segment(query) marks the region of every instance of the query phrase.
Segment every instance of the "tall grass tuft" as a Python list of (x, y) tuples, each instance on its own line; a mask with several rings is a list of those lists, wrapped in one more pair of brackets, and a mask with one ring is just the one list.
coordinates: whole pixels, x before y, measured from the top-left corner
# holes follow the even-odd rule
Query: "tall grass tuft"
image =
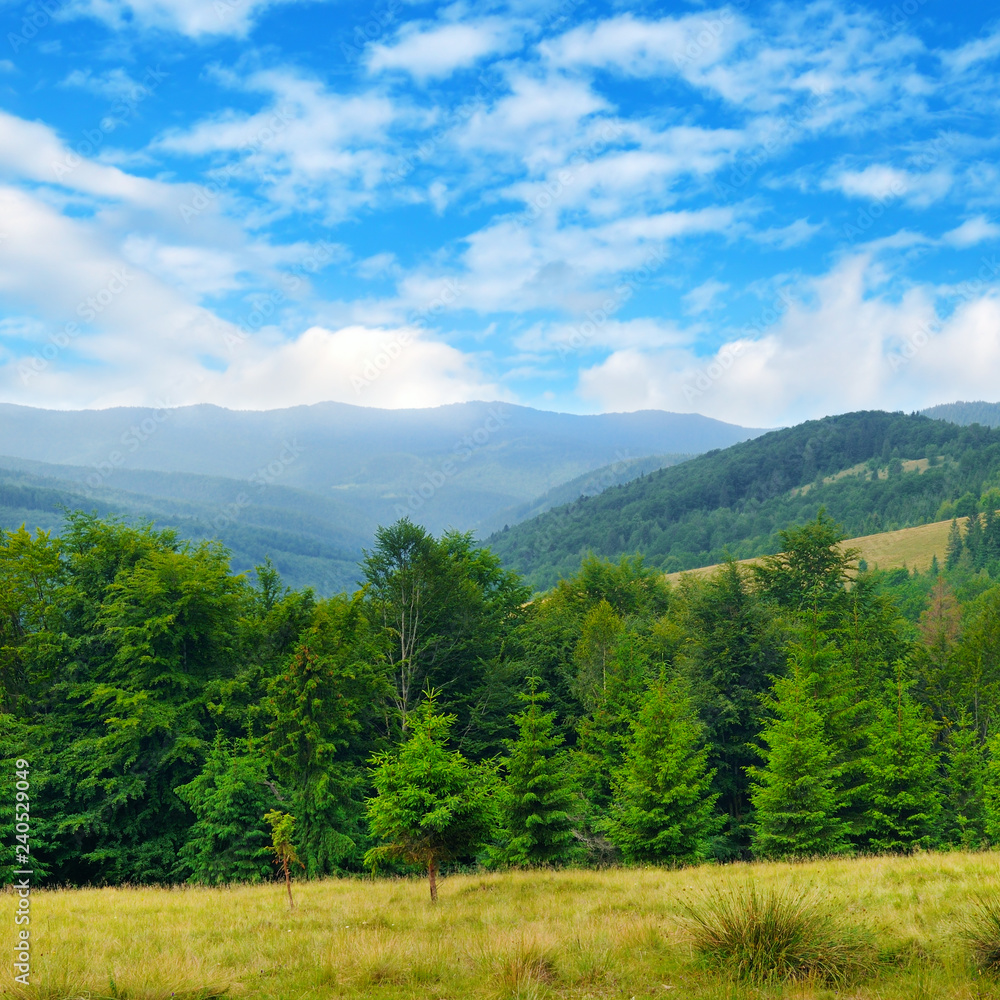
[(683, 911), (697, 951), (712, 964), (740, 979), (759, 984), (792, 979), (813, 979), (842, 983), (869, 970), (872, 964), (871, 951), (859, 937), (846, 932), (810, 893), (772, 888), (760, 889), (752, 882), (728, 891), (718, 890), (684, 906)]
[(970, 946), (979, 969), (993, 973), (1000, 973), (1000, 896), (994, 895), (987, 896), (981, 895), (974, 898), (963, 923), (962, 932)]

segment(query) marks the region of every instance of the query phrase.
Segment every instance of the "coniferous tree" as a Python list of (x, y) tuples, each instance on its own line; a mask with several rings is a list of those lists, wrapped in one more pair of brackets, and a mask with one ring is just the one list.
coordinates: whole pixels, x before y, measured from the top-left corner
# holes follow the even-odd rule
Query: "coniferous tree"
[(396, 750), (379, 753), (372, 757), (372, 782), (377, 794), (366, 801), (371, 834), (387, 843), (366, 851), (365, 862), (373, 867), (385, 859), (396, 858), (424, 867), (428, 874), (431, 900), (437, 901), (437, 876), (441, 862), (474, 855), (490, 838), (496, 827), (496, 765), (491, 762), (471, 764), (460, 752), (446, 749), (455, 716), (438, 714), (435, 703), (436, 695), (428, 691), (424, 701), (410, 716), (410, 737)]
[(971, 720), (966, 713), (949, 730), (944, 753), (945, 773), (942, 840), (947, 844), (966, 849), (974, 849), (981, 846), (986, 836), (984, 797), (986, 777), (986, 764), (985, 749)]
[(991, 736), (985, 745), (983, 781), (983, 820), (985, 833), (992, 846), (1000, 845), (1000, 731)]
[(963, 549), (963, 541), (957, 518), (953, 518), (949, 531), (946, 547), (946, 569), (951, 570), (957, 567), (961, 558)]
[(708, 768), (704, 731), (688, 692), (678, 680), (668, 684), (662, 677), (649, 691), (634, 722), (624, 762), (615, 777), (613, 803), (604, 828), (627, 862), (686, 864), (701, 862), (709, 855), (709, 841), (724, 822), (714, 809), (719, 794), (711, 791), (714, 772)]
[(758, 857), (803, 857), (844, 853), (850, 849), (847, 822), (839, 815), (842, 805), (839, 790), (842, 773), (827, 731), (828, 727), (816, 695), (820, 679), (806, 668), (801, 653), (792, 660), (788, 675), (776, 679), (767, 706), (772, 714), (761, 734), (763, 766), (748, 768), (753, 781), (751, 796), (755, 809), (753, 849)]
[(267, 877), (271, 869), (267, 839), (260, 816), (275, 804), (266, 761), (262, 753), (251, 751), (244, 740), (231, 745), (220, 733), (216, 737), (201, 773), (191, 782), (174, 790), (191, 809), (195, 819), (179, 856), (192, 870), (188, 882), (207, 884), (224, 884), (230, 882), (259, 882)]
[(531, 677), (528, 682), (528, 693), (521, 696), (526, 706), (513, 718), (518, 727), (518, 739), (507, 741), (509, 755), (505, 762), (507, 776), (498, 797), (503, 845), (496, 853), (497, 861), (517, 866), (556, 864), (569, 860), (574, 852), (574, 818), (577, 802), (566, 752), (559, 750), (564, 737), (554, 732), (555, 713), (541, 711), (547, 695), (538, 688), (538, 678)]
[(880, 852), (909, 852), (917, 848), (928, 849), (937, 844), (942, 803), (938, 783), (938, 753), (934, 750), (932, 726), (922, 707), (915, 702), (908, 691), (912, 683), (904, 679), (902, 663), (896, 666), (897, 680), (887, 683), (883, 703), (879, 708), (869, 733), (869, 753), (866, 763), (870, 807), (868, 815), (870, 848)]

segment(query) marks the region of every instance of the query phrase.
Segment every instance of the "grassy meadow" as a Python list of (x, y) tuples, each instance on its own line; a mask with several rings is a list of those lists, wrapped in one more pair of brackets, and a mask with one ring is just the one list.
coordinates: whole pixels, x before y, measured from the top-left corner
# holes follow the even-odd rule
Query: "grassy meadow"
[[(283, 884), (218, 888), (118, 888), (39, 891), (32, 896), (32, 985), (26, 989), (12, 983), (7, 958), (0, 997), (156, 1000), (218, 997), (305, 1000), (330, 997), (538, 1000), (545, 998), (664, 998), (839, 997), (890, 1000), (1000, 997), (1000, 979), (978, 973), (962, 929), (983, 894), (1000, 895), (1000, 853), (949, 853), (776, 864), (716, 866), (677, 870), (635, 869), (458, 875), (442, 880), (438, 905), (430, 904), (425, 880), (331, 880), (295, 884), (296, 910), (289, 912)], [(866, 945), (869, 965), (842, 983), (826, 983), (813, 979), (754, 986), (712, 966), (695, 948), (695, 931), (684, 907), (701, 905), (714, 891), (745, 888), (751, 882), (762, 890), (805, 891), (848, 933)]]
[[(842, 544), (842, 548), (853, 548), (859, 550), (859, 558), (866, 560), (869, 568), (888, 570), (905, 567), (925, 572), (930, 568), (932, 558), (936, 555), (940, 565), (944, 564), (948, 534), (953, 521), (944, 520), (922, 525), (847, 539)], [(718, 563), (710, 566), (668, 574), (664, 578), (673, 583), (678, 582), (683, 575), (690, 574), (698, 577), (713, 574), (718, 568)], [(758, 558), (739, 560), (740, 565), (748, 565), (758, 562)], [(963, 530), (968, 519), (963, 517), (958, 521)]]

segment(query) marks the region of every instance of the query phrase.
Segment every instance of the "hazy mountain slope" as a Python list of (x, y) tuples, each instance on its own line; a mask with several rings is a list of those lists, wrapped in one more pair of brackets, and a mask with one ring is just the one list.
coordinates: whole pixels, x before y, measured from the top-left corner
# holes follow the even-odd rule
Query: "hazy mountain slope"
[(290, 586), (312, 585), (325, 594), (354, 586), (362, 547), (370, 543), (370, 535), (357, 512), (337, 501), (280, 486), (256, 485), (218, 477), (122, 470), (121, 483), (134, 489), (88, 488), (84, 482), (89, 470), (65, 466), (51, 468), (39, 463), (0, 457), (0, 527), (15, 529), (22, 526), (60, 532), (64, 511), (79, 509), (105, 516), (117, 515), (136, 520), (151, 520), (161, 527), (175, 527), (184, 540), (220, 539), (232, 552), (234, 570), (248, 570), (270, 556)]
[[(588, 550), (610, 558), (641, 551), (651, 563), (671, 572), (719, 561), (728, 553), (742, 559), (778, 549), (778, 530), (812, 517), (822, 505), (854, 536), (933, 521), (943, 502), (969, 495), (977, 502), (983, 488), (1000, 484), (1000, 431), (956, 425), (919, 416), (869, 411), (812, 421), (708, 454), (554, 510), (494, 535), (487, 541), (510, 566), (526, 574), (535, 586), (548, 587), (560, 576), (573, 572)], [(909, 471), (893, 458), (910, 459)]]
[(959, 401), (954, 403), (938, 405), (921, 411), (925, 415), (934, 419), (944, 420), (965, 426), (978, 422), (981, 426), (1000, 427), (1000, 403), (993, 403), (982, 401), (969, 402)]
[(569, 480), (624, 459), (671, 453), (696, 453), (746, 439), (760, 432), (693, 415), (654, 411), (586, 416), (553, 413), (499, 403), (472, 403), (417, 410), (381, 410), (334, 403), (267, 411), (233, 411), (206, 405), (161, 410), (128, 408), (85, 411), (50, 411), (0, 404), (0, 454), (59, 465), (86, 467), (91, 487), (117, 485), (126, 469), (184, 473), (277, 483), (337, 500), (360, 512), (369, 530), (406, 512), (435, 532), (451, 526), (472, 530), (499, 512), (532, 501)]

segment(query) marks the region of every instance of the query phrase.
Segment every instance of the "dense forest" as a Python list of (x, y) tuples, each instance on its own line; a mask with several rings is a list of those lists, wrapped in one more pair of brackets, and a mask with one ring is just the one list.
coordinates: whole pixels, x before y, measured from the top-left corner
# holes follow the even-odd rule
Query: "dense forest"
[(489, 537), (488, 543), (507, 565), (519, 571), (536, 589), (546, 589), (573, 572), (588, 551), (612, 560), (639, 551), (651, 566), (669, 572), (778, 552), (781, 529), (809, 520), (823, 507), (854, 537), (967, 514), (993, 489), (1000, 508), (1000, 431), (974, 425), (966, 427), (917, 415), (876, 411), (853, 413), (805, 423), (714, 452), (564, 506)]
[[(709, 578), (669, 585), (637, 557), (611, 562), (590, 556), (546, 594), (537, 596), (492, 553), (458, 532), (434, 537), (406, 519), (381, 529), (361, 566), (362, 590), (325, 599), (285, 588), (271, 565), (235, 576), (220, 545), (182, 543), (171, 531), (73, 513), (59, 538), (23, 530), (0, 534), (0, 747), (11, 787), (15, 759), (31, 766), (31, 864), (49, 884), (222, 882), (273, 878), (270, 822), (282, 830), (305, 877), (461, 865), (661, 864), (1000, 843), (1000, 592), (984, 554), (995, 541), (997, 522), (973, 517), (964, 538), (956, 523), (946, 563), (925, 574), (860, 572), (837, 546), (843, 531), (822, 511), (815, 520), (780, 534), (782, 553), (747, 571), (730, 562)], [(4, 843), (14, 843), (12, 794), (1, 802)]]

